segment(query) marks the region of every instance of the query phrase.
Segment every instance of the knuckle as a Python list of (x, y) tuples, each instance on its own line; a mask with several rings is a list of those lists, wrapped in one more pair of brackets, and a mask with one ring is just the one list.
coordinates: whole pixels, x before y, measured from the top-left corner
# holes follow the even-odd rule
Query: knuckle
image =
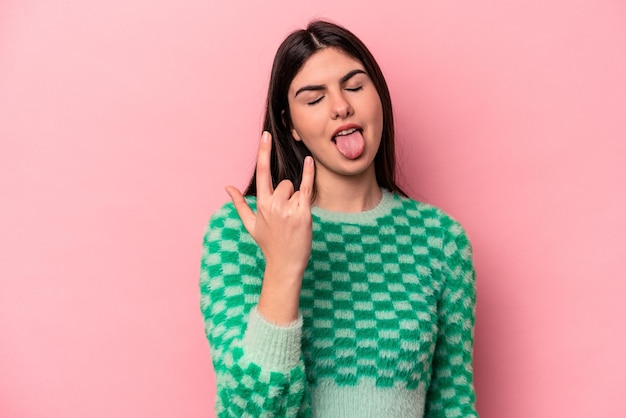
[(269, 170), (269, 163), (263, 160), (259, 160), (257, 163), (257, 170), (260, 171), (265, 171)]

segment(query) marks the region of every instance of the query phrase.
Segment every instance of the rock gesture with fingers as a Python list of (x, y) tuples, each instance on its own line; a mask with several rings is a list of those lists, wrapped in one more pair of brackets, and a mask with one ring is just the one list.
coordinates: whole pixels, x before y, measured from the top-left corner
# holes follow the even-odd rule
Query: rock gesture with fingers
[(257, 210), (255, 214), (245, 200), (243, 194), (236, 188), (229, 185), (226, 189), (246, 229), (257, 243), (265, 256), (266, 264), (261, 292), (257, 309), (264, 318), (275, 324), (285, 325), (298, 318), (298, 307), (302, 278), (310, 256), (312, 244), (312, 227), (311, 202), (315, 170), (313, 159), (309, 156), (305, 157), (301, 185), (299, 190), (295, 192), (293, 182), (283, 179), (274, 190), (270, 169), (271, 135), (267, 132), (263, 132), (259, 148), (256, 170)]

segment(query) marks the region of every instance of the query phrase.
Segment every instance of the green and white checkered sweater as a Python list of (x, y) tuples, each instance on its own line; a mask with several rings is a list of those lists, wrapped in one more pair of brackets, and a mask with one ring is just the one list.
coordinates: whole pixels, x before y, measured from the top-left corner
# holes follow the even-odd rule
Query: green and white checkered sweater
[[(275, 326), (259, 316), (255, 308), (259, 297), (265, 264), (262, 252), (243, 226), (232, 203), (226, 204), (212, 216), (204, 240), (200, 282), (201, 303), (217, 381), (216, 413), (221, 417), (267, 416), (332, 417), (476, 417), (472, 362), (475, 299), (475, 280), (470, 244), (461, 226), (437, 208), (385, 191), (380, 204), (372, 210), (359, 213), (339, 213), (313, 208), (313, 237), (312, 252), (303, 280), (300, 301), (300, 318), (288, 327)], [(255, 197), (247, 197), (249, 204), (255, 210)]]

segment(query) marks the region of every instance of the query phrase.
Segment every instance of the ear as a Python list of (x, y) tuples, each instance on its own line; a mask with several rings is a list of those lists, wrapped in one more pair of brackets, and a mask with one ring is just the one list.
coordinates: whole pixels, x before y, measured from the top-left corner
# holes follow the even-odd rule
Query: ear
[[(290, 130), (293, 137), (296, 141), (301, 141), (301, 137), (300, 136), (296, 130), (295, 127), (291, 126), (290, 125)], [(285, 110), (282, 110), (281, 113), (281, 117), (283, 124), (287, 125), (287, 121), (285, 117)]]
[(301, 137), (300, 136), (296, 130), (296, 129), (292, 127), (291, 130), (292, 135), (295, 140), (297, 141), (301, 141)]

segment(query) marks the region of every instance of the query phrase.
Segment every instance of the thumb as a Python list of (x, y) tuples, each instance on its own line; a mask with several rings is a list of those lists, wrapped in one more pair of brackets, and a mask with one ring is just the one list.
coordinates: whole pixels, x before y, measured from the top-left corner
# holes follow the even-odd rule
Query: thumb
[(235, 187), (231, 186), (227, 186), (225, 189), (232, 201), (244, 225), (244, 226), (251, 235), (253, 234), (256, 218), (256, 216), (247, 203), (244, 197), (240, 191)]

